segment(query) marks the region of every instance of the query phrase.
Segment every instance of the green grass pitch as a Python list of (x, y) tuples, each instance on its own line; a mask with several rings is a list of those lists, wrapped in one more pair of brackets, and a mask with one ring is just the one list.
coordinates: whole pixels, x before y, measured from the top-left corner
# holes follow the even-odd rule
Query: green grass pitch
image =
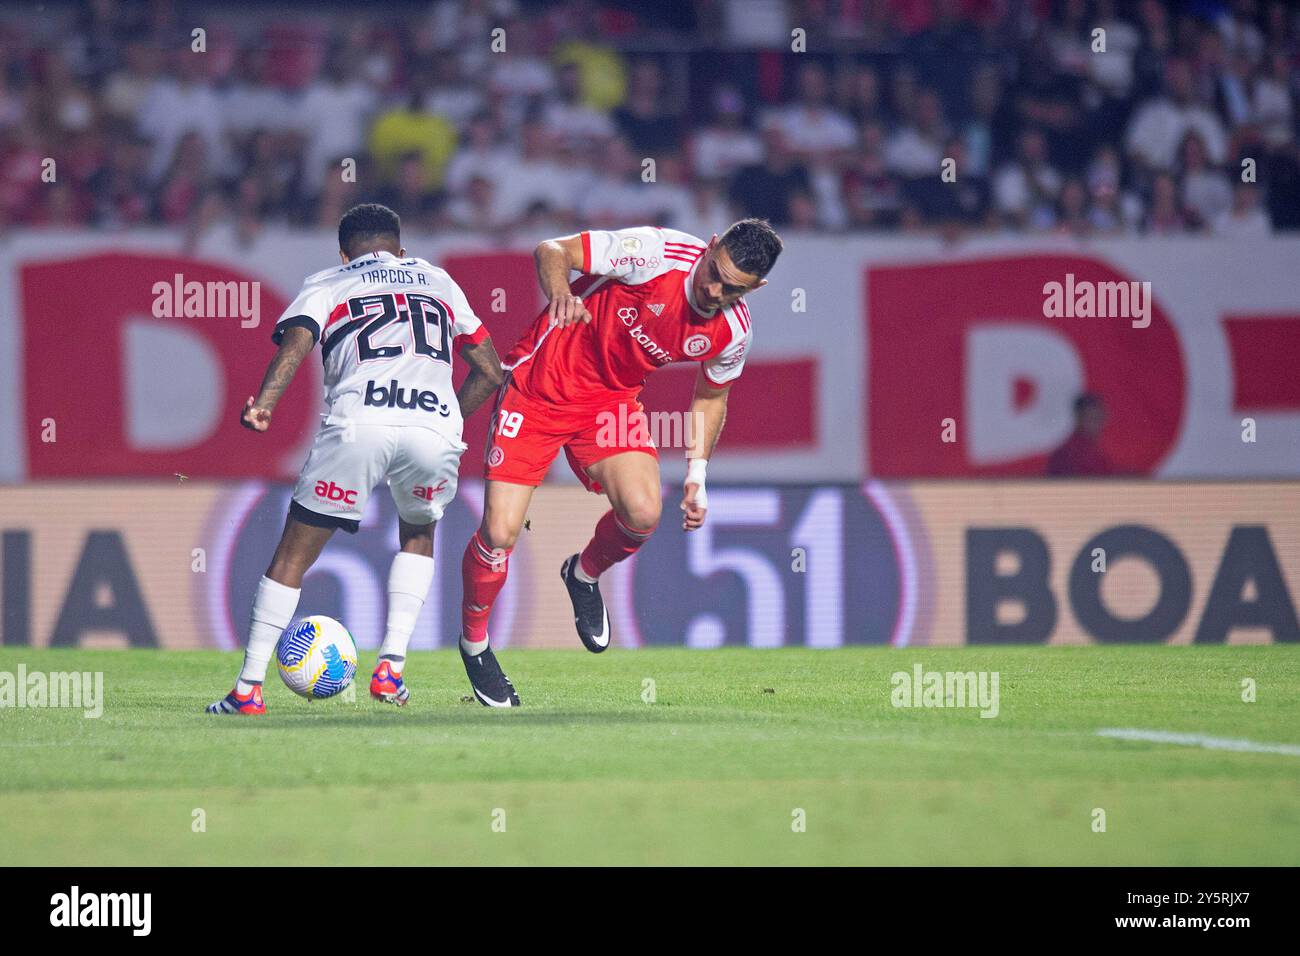
[[(414, 700), (403, 710), (370, 702), (365, 690), (374, 653), (362, 654), (356, 700), (307, 703), (269, 676), (266, 718), (209, 717), (201, 708), (227, 690), (240, 658), (233, 653), (0, 649), (0, 671), (103, 671), (106, 703), (98, 720), (67, 709), (0, 709), (0, 860), (7, 864), (851, 864), (1300, 865), (1300, 646), (784, 650), (500, 651), (525, 706), (517, 711), (491, 711), (462, 699), (469, 687), (454, 652), (415, 653), (406, 669)], [(1000, 674), (1000, 714), (985, 720), (974, 710), (893, 708), (889, 675), (920, 662), (926, 670), (995, 671)], [(1245, 752), (1098, 737), (1101, 727), (1172, 731), (1291, 746), (1292, 753)], [(1244, 678), (1256, 681), (1257, 702), (1242, 702)], [(1096, 808), (1105, 811), (1105, 832), (1093, 832)], [(654, 703), (642, 699), (646, 679), (654, 680)]]

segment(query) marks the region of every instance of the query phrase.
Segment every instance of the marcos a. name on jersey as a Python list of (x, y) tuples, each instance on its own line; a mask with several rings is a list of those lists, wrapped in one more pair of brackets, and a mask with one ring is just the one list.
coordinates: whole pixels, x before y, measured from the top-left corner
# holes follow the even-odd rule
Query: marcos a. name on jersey
[(276, 323), (272, 339), (278, 344), (287, 328), (302, 327), (310, 331), (322, 349), (327, 424), (394, 424), (432, 428), (459, 442), (464, 426), (452, 381), (453, 353), (463, 344), (481, 342), (488, 334), (460, 288), (445, 271), (420, 258), (399, 259), (388, 252), (376, 252), (341, 266), (324, 270), (307, 278), (299, 294)]

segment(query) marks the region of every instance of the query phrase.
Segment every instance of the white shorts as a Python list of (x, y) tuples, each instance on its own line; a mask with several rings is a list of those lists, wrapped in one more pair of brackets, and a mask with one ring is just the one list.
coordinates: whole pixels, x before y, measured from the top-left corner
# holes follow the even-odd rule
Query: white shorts
[(454, 442), (437, 431), (423, 427), (368, 424), (325, 424), (319, 431), (294, 490), (292, 499), (298, 507), (290, 510), (306, 522), (356, 531), (372, 489), (386, 479), (400, 518), (410, 524), (425, 525), (442, 518), (446, 506), (453, 500), (457, 488), (459, 460), (467, 445)]

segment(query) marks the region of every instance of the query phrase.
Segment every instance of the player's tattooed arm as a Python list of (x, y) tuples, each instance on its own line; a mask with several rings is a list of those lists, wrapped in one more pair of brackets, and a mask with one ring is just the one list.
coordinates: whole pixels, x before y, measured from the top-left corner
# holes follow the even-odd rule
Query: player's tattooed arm
[(688, 531), (696, 530), (704, 524), (708, 506), (704, 475), (707, 463), (715, 448), (725, 422), (729, 385), (717, 386), (710, 382), (701, 368), (697, 376), (697, 381), (688, 421), (688, 438), (687, 457), (690, 462), (680, 507), (683, 512), (683, 528)]
[(572, 294), (569, 283), (570, 271), (581, 271), (584, 262), (581, 234), (546, 240), (537, 246), (534, 254), (540, 285), (549, 302), (548, 310), (551, 323), (563, 327), (580, 322), (591, 322), (591, 317), (580, 297)]
[(291, 327), (285, 331), (276, 354), (271, 360), (256, 398), (250, 396), (242, 410), (241, 424), (252, 430), (262, 432), (269, 428), (273, 409), (288, 386), (301, 363), (314, 347), (316, 337), (308, 330), (301, 327)]
[(487, 337), (481, 342), (464, 346), (460, 355), (470, 366), (470, 371), (457, 393), (457, 399), (464, 417), (471, 415), (500, 385), (504, 379), (501, 362), (491, 338)]

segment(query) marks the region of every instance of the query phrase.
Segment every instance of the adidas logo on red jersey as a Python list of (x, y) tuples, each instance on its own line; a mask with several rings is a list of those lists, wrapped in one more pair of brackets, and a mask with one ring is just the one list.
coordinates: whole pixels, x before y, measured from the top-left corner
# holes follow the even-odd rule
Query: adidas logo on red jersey
[(662, 315), (665, 305), (661, 303), (649, 304), (648, 307), (656, 316)]

